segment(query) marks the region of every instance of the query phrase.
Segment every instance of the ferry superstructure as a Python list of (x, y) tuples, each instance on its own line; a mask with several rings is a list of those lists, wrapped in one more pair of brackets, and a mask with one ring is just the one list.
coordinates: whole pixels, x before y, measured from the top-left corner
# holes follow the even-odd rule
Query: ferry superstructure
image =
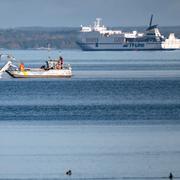
[(82, 50), (87, 51), (115, 51), (136, 50), (171, 50), (180, 49), (180, 40), (175, 37), (174, 33), (170, 33), (168, 38), (165, 38), (160, 32), (157, 25), (152, 25), (153, 16), (152, 14), (150, 21), (149, 26), (145, 31), (145, 32), (140, 33), (136, 31), (130, 32), (123, 32), (120, 30), (111, 30), (101, 24), (101, 19), (97, 18), (94, 24), (94, 26), (81, 26), (81, 30), (80, 35), (78, 38), (77, 43), (81, 48)]

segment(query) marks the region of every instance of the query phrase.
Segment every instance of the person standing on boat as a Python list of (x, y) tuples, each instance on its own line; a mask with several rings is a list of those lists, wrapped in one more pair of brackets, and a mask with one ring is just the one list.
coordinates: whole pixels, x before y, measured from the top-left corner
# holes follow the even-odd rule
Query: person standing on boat
[(20, 71), (24, 71), (25, 67), (24, 69), (24, 64), (22, 63), (20, 63), (19, 67)]
[(63, 66), (64, 61), (62, 57), (60, 56), (59, 60), (60, 59), (61, 68), (62, 70)]
[(59, 59), (55, 67), (55, 68), (59, 70), (60, 68), (61, 70), (61, 61)]

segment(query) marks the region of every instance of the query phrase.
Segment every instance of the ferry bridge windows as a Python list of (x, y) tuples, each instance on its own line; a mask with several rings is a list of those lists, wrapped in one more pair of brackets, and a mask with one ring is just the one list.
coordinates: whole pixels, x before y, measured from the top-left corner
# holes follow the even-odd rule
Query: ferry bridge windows
[(157, 42), (157, 39), (153, 37), (154, 38), (145, 38), (144, 41), (147, 42)]
[(133, 42), (137, 41), (133, 38), (126, 38), (125, 42), (127, 43), (129, 42)]
[(148, 32), (147, 35), (151, 36), (155, 36), (155, 33), (153, 32)]

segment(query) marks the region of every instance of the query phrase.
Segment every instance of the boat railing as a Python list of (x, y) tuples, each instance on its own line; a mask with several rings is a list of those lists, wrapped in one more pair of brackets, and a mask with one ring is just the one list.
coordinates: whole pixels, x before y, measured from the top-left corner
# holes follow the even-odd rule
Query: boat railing
[(70, 64), (64, 64), (63, 67), (63, 69), (67, 70), (71, 70), (72, 69)]

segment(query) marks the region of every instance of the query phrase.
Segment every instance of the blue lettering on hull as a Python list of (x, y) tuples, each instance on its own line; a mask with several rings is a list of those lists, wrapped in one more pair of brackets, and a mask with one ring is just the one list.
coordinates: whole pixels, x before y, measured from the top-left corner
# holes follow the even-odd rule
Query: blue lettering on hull
[(130, 48), (144, 48), (144, 43), (128, 43), (122, 46), (127, 48), (129, 47)]

